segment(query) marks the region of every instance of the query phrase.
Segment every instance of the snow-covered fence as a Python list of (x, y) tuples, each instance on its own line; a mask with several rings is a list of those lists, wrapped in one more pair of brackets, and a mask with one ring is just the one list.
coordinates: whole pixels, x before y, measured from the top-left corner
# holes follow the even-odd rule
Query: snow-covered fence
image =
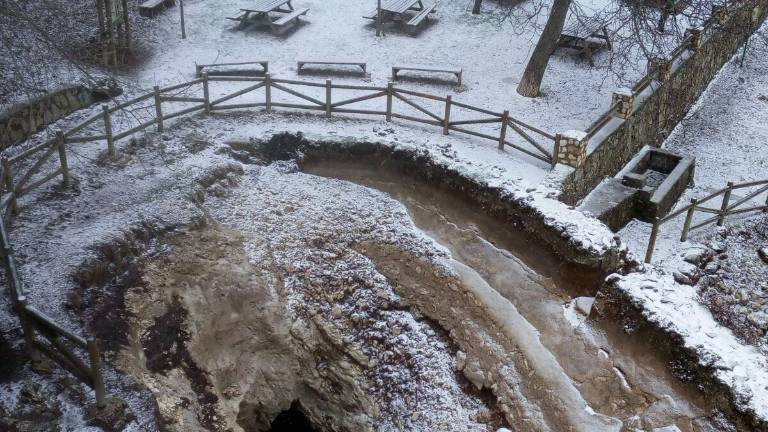
[[(502, 149), (509, 147), (548, 164), (552, 163), (555, 136), (510, 116), (508, 111), (498, 112), (477, 107), (453, 100), (451, 96), (438, 96), (396, 87), (391, 83), (384, 87), (335, 84), (330, 80), (316, 82), (273, 78), (270, 74), (260, 77), (209, 77), (205, 73), (201, 78), (165, 88), (156, 88), (152, 92), (112, 107), (104, 106), (102, 114), (93, 117), (64, 133), (66, 143), (106, 140), (110, 155), (114, 155), (114, 142), (154, 125), (162, 132), (164, 121), (198, 111), (210, 112), (234, 109), (263, 108), (269, 113), (278, 108), (323, 111), (329, 119), (334, 113), (382, 116), (388, 121), (395, 119), (436, 126), (447, 136), (451, 131), (493, 141)], [(156, 106), (154, 116), (124, 131), (117, 133), (113, 130), (112, 114), (134, 106), (153, 98)], [(244, 88), (212, 99), (212, 84), (217, 82), (240, 83), (251, 84)], [(103, 134), (79, 136), (75, 134), (97, 123), (102, 123)], [(169, 104), (196, 104), (171, 113), (166, 113), (165, 107)], [(198, 96), (179, 96), (173, 93), (186, 88), (202, 94)], [(224, 103), (254, 94), (259, 91), (258, 99), (237, 103)], [(476, 128), (491, 125), (493, 131)], [(379, 105), (370, 105), (373, 100), (379, 100)], [(510, 136), (515, 136), (519, 142), (512, 142)], [(312, 89), (319, 89), (319, 94), (312, 94)]]
[(6, 269), (6, 280), (11, 294), (14, 307), (19, 317), (26, 342), (32, 358), (33, 362), (39, 360), (42, 354), (55, 361), (62, 367), (94, 390), (97, 408), (102, 409), (106, 404), (106, 392), (101, 369), (101, 358), (98, 340), (94, 338), (84, 338), (64, 328), (42, 312), (27, 303), (26, 293), (19, 277), (13, 250), (5, 226), (4, 218), (0, 216), (0, 247), (2, 251), (4, 265)]
[[(715, 223), (720, 227), (724, 224), (727, 216), (758, 212), (768, 212), (768, 179), (738, 184), (729, 182), (726, 187), (699, 199), (692, 199), (690, 204), (679, 209), (662, 218), (655, 218), (652, 228), (645, 257), (645, 262), (650, 264), (660, 226), (685, 213), (686, 215), (681, 234), (680, 241), (686, 241), (690, 231)], [(749, 192), (747, 196), (741, 197), (735, 202), (731, 204), (732, 192), (741, 189), (757, 188)], [(720, 208), (703, 207), (703, 204), (722, 196)], [(715, 215), (694, 223), (694, 217), (696, 212)], [(763, 193), (767, 193), (763, 205), (755, 205), (753, 200)]]

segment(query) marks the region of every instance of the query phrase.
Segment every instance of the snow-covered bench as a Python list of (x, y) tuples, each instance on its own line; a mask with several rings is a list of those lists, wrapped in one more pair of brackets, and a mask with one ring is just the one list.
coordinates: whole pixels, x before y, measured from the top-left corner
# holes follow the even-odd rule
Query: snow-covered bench
[(425, 7), (420, 11), (412, 18), (407, 22), (407, 26), (408, 26), (414, 29), (418, 28), (421, 23), (426, 21), (430, 13), (434, 12), (434, 11), (438, 3), (433, 3), (433, 4)]
[(305, 65), (323, 65), (346, 66), (356, 66), (361, 68), (363, 73), (367, 73), (367, 64), (364, 62), (346, 62), (324, 61), (297, 61), (297, 73), (301, 74)]
[(175, 5), (175, 0), (147, 0), (139, 5), (138, 9), (141, 16), (148, 17), (153, 17), (162, 12), (165, 8), (171, 7)]
[(271, 23), (276, 27), (283, 27), (292, 22), (298, 23), (299, 17), (305, 15), (309, 10), (309, 8), (300, 8), (302, 9), (297, 9), (280, 17)]
[(559, 37), (557, 44), (557, 48), (565, 48), (574, 50), (585, 57), (588, 61), (590, 65), (594, 67), (593, 54), (603, 49), (612, 50), (612, 45), (608, 34), (607, 27), (603, 21), (597, 18), (580, 18), (571, 16), (568, 24)]
[(403, 70), (412, 71), (428, 72), (439, 73), (445, 73), (454, 74), (457, 78), (459, 87), (462, 83), (462, 78), (463, 72), (461, 68), (440, 67), (418, 66), (411, 65), (407, 66), (403, 65), (404, 66), (392, 66), (392, 80), (396, 81), (398, 77), (398, 73)]

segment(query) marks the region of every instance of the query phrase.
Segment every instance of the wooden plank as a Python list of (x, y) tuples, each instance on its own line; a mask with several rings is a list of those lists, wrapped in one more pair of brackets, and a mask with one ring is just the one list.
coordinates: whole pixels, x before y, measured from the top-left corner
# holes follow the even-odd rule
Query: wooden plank
[(36, 188), (44, 184), (62, 174), (63, 174), (61, 167), (55, 171), (40, 179), (34, 182), (25, 188), (19, 190), (16, 196), (20, 197), (30, 192)]
[(285, 103), (273, 102), (271, 107), (279, 107), (299, 109), (316, 110), (325, 110), (325, 106), (319, 106), (300, 104)]
[(209, 105), (213, 107), (225, 101), (230, 100), (247, 93), (258, 89), (265, 86), (267, 84), (264, 82), (260, 82), (260, 83), (243, 89), (229, 95), (224, 96), (220, 98), (210, 102)]
[(32, 147), (28, 149), (23, 152), (8, 158), (8, 163), (15, 163), (21, 160), (25, 159), (31, 155), (47, 148), (50, 146), (56, 145), (55, 144), (54, 140), (47, 141)]
[(400, 88), (393, 88), (395, 93), (400, 93), (437, 101), (444, 102), (446, 101), (446, 98), (429, 94), (428, 93), (418, 92), (412, 90), (408, 90)]
[(420, 123), (428, 124), (436, 126), (442, 126), (442, 121), (435, 121), (423, 119), (411, 116), (396, 113), (392, 113), (390, 117), (397, 118), (407, 120)]
[(352, 109), (337, 108), (333, 108), (331, 112), (346, 113), (355, 114), (378, 115), (386, 115), (387, 113), (383, 111), (370, 110)]
[(381, 91), (379, 92), (354, 98), (348, 99), (331, 104), (332, 107), (336, 107), (350, 104), (363, 101), (380, 97), (388, 95), (386, 91)]
[(49, 160), (53, 154), (57, 149), (55, 142), (33, 165), (18, 181), (15, 185), (15, 189), (18, 190), (27, 183), (30, 178), (39, 171), (43, 164)]
[(283, 26), (289, 23), (294, 20), (298, 20), (299, 17), (306, 14), (309, 10), (309, 8), (301, 8), (303, 9), (298, 9), (281, 17), (271, 23), (276, 26)]
[(204, 110), (205, 108), (205, 104), (201, 104), (169, 114), (163, 116), (163, 120), (167, 120), (180, 116), (199, 110)]
[(150, 120), (140, 124), (126, 131), (120, 133), (114, 136), (113, 140), (116, 141), (124, 138), (133, 134), (137, 132), (145, 129), (150, 126), (155, 124), (157, 120), (153, 118)]
[(421, 112), (433, 118), (442, 124), (443, 118), (440, 117), (406, 98), (395, 92), (393, 96), (411, 106)]
[(321, 106), (325, 106), (325, 103), (319, 100), (309, 96), (303, 94), (287, 87), (277, 84), (276, 84), (273, 79), (272, 84), (273, 87), (290, 94), (299, 98), (303, 99)]

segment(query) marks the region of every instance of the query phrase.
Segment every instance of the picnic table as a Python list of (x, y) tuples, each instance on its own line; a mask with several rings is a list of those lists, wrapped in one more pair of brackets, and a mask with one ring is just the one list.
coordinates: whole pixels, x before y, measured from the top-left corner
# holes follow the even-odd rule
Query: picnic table
[[(406, 22), (407, 26), (416, 27), (424, 21), (430, 13), (434, 12), (437, 2), (425, 7), (421, 0), (383, 0), (381, 3), (381, 8), (382, 22), (393, 21)], [(379, 10), (376, 8), (362, 17), (367, 19), (376, 20)], [(414, 16), (410, 16), (405, 13), (409, 11), (413, 11), (417, 12)]]
[[(293, 21), (298, 21), (299, 16), (305, 15), (309, 9), (308, 8), (294, 9), (291, 3), (292, 0), (255, 0), (253, 4), (248, 8), (240, 8), (242, 14), (236, 17), (227, 17), (227, 19), (240, 22), (239, 27), (251, 24), (263, 24), (269, 26), (271, 30), (282, 27)], [(284, 15), (273, 16), (272, 13), (279, 13)]]

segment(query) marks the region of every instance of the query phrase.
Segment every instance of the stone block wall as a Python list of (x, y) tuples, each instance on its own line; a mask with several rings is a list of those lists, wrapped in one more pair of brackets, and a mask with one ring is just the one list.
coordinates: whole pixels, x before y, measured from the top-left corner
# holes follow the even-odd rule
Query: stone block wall
[(574, 204), (586, 195), (606, 177), (613, 177), (644, 145), (660, 146), (686, 114), (721, 68), (754, 31), (758, 29), (768, 14), (768, 0), (748, 0), (736, 9), (711, 37), (702, 41), (700, 47), (675, 71), (669, 77), (627, 120), (601, 142), (563, 181), (561, 199), (568, 204)]
[(17, 105), (0, 114), (0, 150), (24, 141), (33, 134), (41, 130), (47, 125), (77, 110), (90, 105), (98, 100), (104, 99), (104, 95), (81, 86), (72, 86), (55, 91), (39, 97), (25, 104)]

